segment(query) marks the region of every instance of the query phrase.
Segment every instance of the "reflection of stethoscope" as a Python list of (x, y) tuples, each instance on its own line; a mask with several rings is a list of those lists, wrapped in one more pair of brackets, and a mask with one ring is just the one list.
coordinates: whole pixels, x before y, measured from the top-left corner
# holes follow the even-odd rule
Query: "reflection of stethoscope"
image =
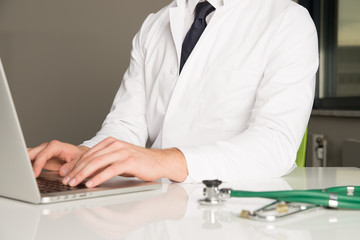
[(207, 186), (204, 189), (204, 194), (205, 198), (199, 200), (200, 204), (214, 206), (223, 204), (225, 200), (231, 197), (254, 198), (263, 198), (274, 199), (276, 201), (253, 212), (247, 211), (242, 211), (241, 217), (255, 219), (261, 219), (271, 221), (286, 216), (303, 211), (319, 207), (354, 209), (360, 210), (360, 186), (345, 186), (322, 189), (302, 190), (278, 191), (272, 191), (260, 192), (235, 190), (228, 188), (219, 189), (218, 187), (222, 182), (218, 180), (206, 180), (202, 182)]

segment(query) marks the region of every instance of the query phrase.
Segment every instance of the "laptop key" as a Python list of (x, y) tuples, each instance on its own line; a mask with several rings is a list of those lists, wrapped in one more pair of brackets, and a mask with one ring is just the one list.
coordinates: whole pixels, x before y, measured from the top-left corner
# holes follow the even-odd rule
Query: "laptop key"
[(66, 191), (73, 190), (82, 189), (86, 188), (85, 184), (82, 183), (77, 186), (73, 187), (66, 185), (64, 185), (61, 181), (46, 179), (48, 178), (39, 177), (38, 179), (37, 177), (37, 182), (39, 189), (41, 193), (49, 193)]

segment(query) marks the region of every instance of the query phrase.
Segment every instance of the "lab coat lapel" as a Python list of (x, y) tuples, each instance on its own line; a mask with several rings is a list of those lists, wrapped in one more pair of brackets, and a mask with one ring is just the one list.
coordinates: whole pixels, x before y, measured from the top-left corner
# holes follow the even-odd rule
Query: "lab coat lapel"
[(180, 63), (181, 50), (182, 46), (183, 35), (184, 23), (185, 5), (181, 5), (176, 7), (170, 8), (169, 17), (170, 15), (170, 26), (172, 35), (176, 49), (177, 55), (178, 63)]
[(205, 38), (214, 31), (219, 24), (223, 21), (224, 21), (224, 16), (227, 14), (229, 14), (229, 11), (225, 9), (228, 8), (225, 6), (219, 7), (221, 8), (216, 9), (215, 13), (212, 18), (210, 22), (203, 33), (201, 37), (201, 39), (203, 39)]

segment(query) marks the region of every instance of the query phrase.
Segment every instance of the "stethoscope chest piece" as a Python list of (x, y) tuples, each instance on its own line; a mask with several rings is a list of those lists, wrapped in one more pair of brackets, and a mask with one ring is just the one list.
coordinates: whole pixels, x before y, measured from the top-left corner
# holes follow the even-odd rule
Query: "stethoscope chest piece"
[(218, 206), (223, 205), (226, 199), (230, 197), (228, 193), (227, 194), (227, 189), (223, 189), (219, 190), (219, 185), (223, 182), (219, 180), (204, 180), (203, 182), (206, 186), (203, 190), (203, 192), (204, 198), (200, 199), (199, 202), (201, 205), (210, 206)]

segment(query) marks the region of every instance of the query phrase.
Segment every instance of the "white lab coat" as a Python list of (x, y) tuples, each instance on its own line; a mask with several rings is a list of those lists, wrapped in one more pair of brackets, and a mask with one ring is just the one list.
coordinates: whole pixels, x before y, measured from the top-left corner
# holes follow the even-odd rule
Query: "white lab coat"
[(313, 101), (315, 84), (315, 76), (318, 66), (317, 33), (311, 18), (305, 9), (289, 0), (224, 0), (224, 5), (216, 10), (211, 20), (187, 61), (180, 75), (178, 73), (183, 37), (185, 0), (177, 0), (146, 19), (133, 41), (130, 66), (125, 74), (111, 110), (101, 129), (94, 138), (83, 144), (91, 147), (108, 136), (110, 136), (144, 147), (147, 141), (155, 148), (178, 147), (186, 157), (189, 174), (187, 182), (218, 178), (227, 181), (234, 181), (258, 178), (280, 177), (293, 169), (297, 151), (309, 119)]

